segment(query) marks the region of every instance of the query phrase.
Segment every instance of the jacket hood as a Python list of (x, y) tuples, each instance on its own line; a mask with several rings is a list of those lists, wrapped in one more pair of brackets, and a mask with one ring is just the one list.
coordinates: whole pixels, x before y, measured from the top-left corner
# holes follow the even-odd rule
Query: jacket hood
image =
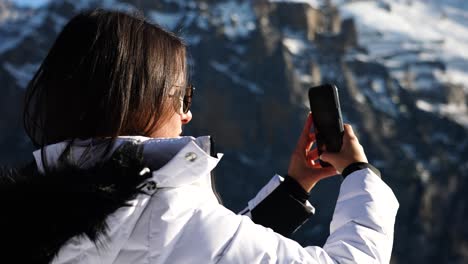
[[(109, 157), (101, 160), (93, 156), (93, 139), (74, 142), (72, 148), (67, 148), (68, 142), (63, 142), (45, 147), (43, 156), (40, 149), (34, 152), (34, 161), (20, 169), (8, 169), (4, 168), (0, 170), (0, 200), (4, 205), (0, 219), (1, 232), (0, 241), (3, 259), (11, 259), (18, 263), (49, 263), (58, 252), (61, 246), (73, 236), (86, 236), (98, 246), (105, 246), (107, 225), (106, 218), (120, 207), (127, 206), (129, 201), (139, 194), (146, 194), (143, 187), (149, 177), (155, 181), (158, 188), (175, 187), (196, 182), (203, 184), (211, 184), (211, 177), (201, 177), (208, 174), (215, 167), (221, 156), (217, 158), (210, 156), (210, 137), (182, 137), (170, 139), (154, 139), (142, 137), (121, 137), (116, 140)], [(196, 162), (197, 157), (202, 157), (210, 162), (202, 162), (203, 166), (192, 166), (196, 173), (182, 173), (186, 169), (175, 161), (182, 159)], [(44, 169), (43, 157), (47, 159), (47, 174)], [(85, 153), (90, 156), (79, 162)], [(87, 146), (92, 150), (86, 153)]]

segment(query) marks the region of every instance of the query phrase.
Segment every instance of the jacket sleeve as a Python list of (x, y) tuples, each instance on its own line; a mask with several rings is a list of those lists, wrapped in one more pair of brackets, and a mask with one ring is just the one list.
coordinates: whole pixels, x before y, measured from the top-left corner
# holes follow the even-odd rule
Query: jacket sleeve
[(308, 220), (311, 215), (315, 212), (315, 208), (307, 201), (309, 194), (294, 180), (288, 176), (284, 178), (276, 174), (260, 191), (253, 199), (248, 202), (248, 206), (239, 214), (249, 216), (254, 223), (273, 229), (277, 233), (282, 235), (288, 237)]
[(323, 247), (311, 246), (304, 248), (296, 242), (280, 235), (271, 230), (255, 224), (248, 218), (244, 217), (235, 234), (220, 259), (219, 263), (389, 263), (393, 244), (393, 236), (395, 219), (399, 204), (391, 189), (370, 169), (363, 169), (354, 172), (347, 176), (342, 184), (330, 228), (330, 235)]

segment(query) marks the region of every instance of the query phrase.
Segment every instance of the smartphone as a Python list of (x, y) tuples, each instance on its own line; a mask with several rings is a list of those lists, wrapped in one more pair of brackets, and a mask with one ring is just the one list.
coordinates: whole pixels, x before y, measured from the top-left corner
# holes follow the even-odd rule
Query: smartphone
[[(342, 145), (344, 131), (341, 110), (339, 101), (338, 88), (332, 84), (326, 84), (310, 88), (308, 93), (311, 111), (312, 112), (316, 138), (317, 148), (320, 156), (324, 150), (330, 152), (339, 152)], [(324, 167), (332, 166), (330, 164), (322, 161), (319, 163)]]

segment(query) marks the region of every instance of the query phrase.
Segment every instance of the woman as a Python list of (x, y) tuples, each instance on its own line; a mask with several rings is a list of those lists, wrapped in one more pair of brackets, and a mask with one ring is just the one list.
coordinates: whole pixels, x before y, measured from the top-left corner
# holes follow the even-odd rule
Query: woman
[[(186, 49), (181, 39), (142, 18), (118, 12), (95, 10), (75, 16), (64, 28), (27, 89), (24, 120), (27, 133), (39, 150), (34, 153), (35, 162), (20, 170), (1, 173), (0, 193), (5, 215), (0, 222), (4, 228), (0, 245), (6, 259), (14, 258), (16, 263), (228, 263), (332, 263), (344, 261), (362, 263), (389, 263), (393, 239), (393, 227), (398, 204), (391, 190), (380, 178), (376, 169), (370, 165), (350, 126), (345, 126), (344, 144), (340, 153), (324, 153), (321, 159), (332, 164), (334, 168), (322, 168), (315, 162), (318, 158), (316, 150), (308, 151), (316, 139), (309, 133), (313, 117), (308, 118), (291, 159), (288, 174), (284, 179), (277, 175), (265, 186), (239, 216), (220, 205), (212, 188), (211, 172), (222, 156), (214, 154), (210, 137), (180, 137), (182, 126), (191, 120), (190, 106), (193, 87), (187, 83)], [(284, 236), (296, 229), (313, 211), (307, 201), (308, 193), (319, 180), (334, 175), (337, 171), (346, 177), (342, 185), (328, 239), (324, 247), (303, 247)]]

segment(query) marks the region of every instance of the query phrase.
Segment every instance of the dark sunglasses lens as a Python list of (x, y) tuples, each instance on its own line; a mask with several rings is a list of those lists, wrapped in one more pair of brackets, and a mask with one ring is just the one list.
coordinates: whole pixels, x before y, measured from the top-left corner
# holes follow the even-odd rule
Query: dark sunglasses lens
[(189, 112), (188, 111), (190, 110), (191, 103), (190, 103), (186, 101), (184, 101), (183, 104), (183, 111), (185, 114)]
[(190, 109), (191, 104), (192, 100), (193, 92), (194, 88), (193, 85), (189, 85), (186, 89), (185, 95), (183, 99), (183, 112), (187, 114)]

